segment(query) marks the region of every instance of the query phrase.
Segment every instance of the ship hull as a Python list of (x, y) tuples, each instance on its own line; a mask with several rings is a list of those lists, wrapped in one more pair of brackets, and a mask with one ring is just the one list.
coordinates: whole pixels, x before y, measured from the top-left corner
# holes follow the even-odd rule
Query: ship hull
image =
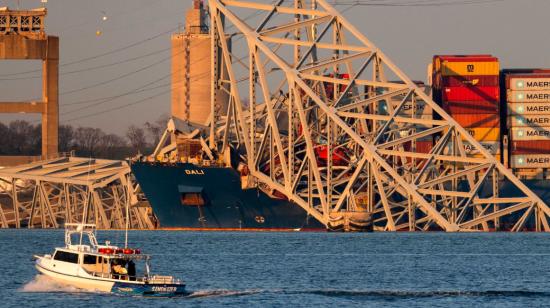
[[(300, 230), (326, 230), (325, 226), (309, 215), (298, 205), (287, 200), (271, 198), (259, 189), (241, 189), (240, 175), (233, 168), (209, 167), (198, 167), (192, 164), (182, 163), (173, 164), (147, 163), (138, 162), (132, 164), (132, 171), (150, 203), (160, 223), (160, 228), (171, 229), (208, 230), (240, 230), (263, 231)], [(550, 180), (524, 180), (523, 183), (542, 199), (546, 204), (550, 204)], [(207, 203), (203, 206), (193, 206), (183, 205), (181, 201), (182, 193), (189, 188), (201, 190)], [(511, 182), (500, 182), (500, 197), (516, 197), (523, 195)], [(520, 212), (501, 217), (499, 230), (504, 231), (510, 230), (519, 218)], [(532, 219), (527, 221), (523, 231), (534, 230), (534, 223)], [(489, 184), (480, 191), (492, 191)]]
[[(159, 221), (160, 228), (214, 230), (218, 229), (233, 230), (325, 230), (324, 226), (295, 203), (282, 199), (273, 199), (257, 188), (242, 190), (240, 176), (233, 168), (215, 167), (200, 167), (187, 163), (167, 164), (136, 162), (131, 165), (132, 171)], [(204, 205), (183, 205), (182, 198), (187, 193), (200, 194), (204, 201)]]

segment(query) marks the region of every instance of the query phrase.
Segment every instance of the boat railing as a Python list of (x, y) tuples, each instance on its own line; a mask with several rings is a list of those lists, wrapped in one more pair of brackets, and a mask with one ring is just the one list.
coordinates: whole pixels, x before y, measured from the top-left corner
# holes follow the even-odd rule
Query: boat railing
[(150, 277), (149, 278), (148, 282), (150, 283), (161, 284), (181, 284), (181, 280), (173, 277), (174, 276), (168, 276), (154, 275)]
[(146, 282), (148, 281), (147, 277), (143, 276), (132, 276), (125, 274), (116, 274), (101, 272), (92, 272), (91, 274), (95, 277), (110, 279), (120, 280), (129, 281)]

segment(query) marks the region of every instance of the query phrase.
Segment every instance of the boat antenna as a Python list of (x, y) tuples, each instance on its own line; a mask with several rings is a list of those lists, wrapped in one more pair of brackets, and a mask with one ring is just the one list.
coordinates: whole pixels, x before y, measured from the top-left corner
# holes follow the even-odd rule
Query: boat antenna
[(131, 181), (129, 177), (127, 177), (127, 185), (126, 208), (126, 214), (125, 233), (125, 248), (128, 248), (128, 237), (129, 219), (129, 213), (130, 193), (130, 189), (132, 188)]
[(88, 161), (88, 167), (86, 179), (87, 186), (86, 193), (86, 202), (83, 206), (83, 211), (82, 220), (80, 230), (79, 247), (82, 245), (84, 224), (86, 224), (87, 220), (87, 216), (88, 210), (89, 200), (90, 186), (88, 182), (89, 182), (90, 173), (92, 160), (91, 153), (90, 154)]

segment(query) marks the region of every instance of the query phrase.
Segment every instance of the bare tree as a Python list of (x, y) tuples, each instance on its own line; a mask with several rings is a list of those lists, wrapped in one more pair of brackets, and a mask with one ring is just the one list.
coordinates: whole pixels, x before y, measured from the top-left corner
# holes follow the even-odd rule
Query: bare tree
[(74, 128), (70, 125), (60, 125), (59, 128), (58, 132), (59, 144), (59, 151), (62, 152), (69, 152), (73, 150), (74, 144), (75, 132)]
[(26, 121), (22, 120), (11, 121), (8, 127), (9, 131), (9, 135), (7, 139), (7, 143), (9, 146), (9, 152), (14, 155), (35, 155), (40, 153), (40, 147), (41, 135), (40, 126), (36, 127)]
[(147, 142), (144, 130), (143, 128), (137, 127), (133, 125), (131, 125), (128, 129), (126, 135), (130, 143), (130, 145), (133, 149), (134, 151), (138, 153), (142, 153), (145, 149), (147, 145)]
[(101, 140), (105, 134), (101, 129), (97, 128), (83, 127), (78, 127), (75, 132), (75, 136), (76, 144), (79, 149), (80, 155), (90, 156), (90, 157), (95, 155), (98, 149), (99, 144)]
[(125, 139), (115, 134), (107, 134), (101, 139), (99, 147), (100, 148), (99, 153), (102, 157), (109, 158), (117, 158), (117, 157), (123, 149), (127, 147), (127, 143)]
[(155, 122), (146, 122), (145, 125), (148, 134), (149, 140), (154, 147), (158, 144), (163, 133), (166, 128), (168, 120), (169, 120), (169, 116), (165, 114), (165, 115), (160, 116)]

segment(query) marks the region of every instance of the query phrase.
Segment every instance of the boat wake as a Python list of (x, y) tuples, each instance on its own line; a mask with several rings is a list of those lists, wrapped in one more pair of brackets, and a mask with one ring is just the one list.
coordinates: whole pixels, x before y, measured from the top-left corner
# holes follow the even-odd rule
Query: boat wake
[(457, 290), (428, 290), (424, 291), (392, 290), (347, 290), (329, 289), (307, 290), (275, 290), (271, 289), (231, 290), (219, 289), (221, 290), (204, 290), (192, 292), (185, 298), (199, 298), (222, 297), (244, 296), (262, 294), (271, 294), (284, 296), (287, 295), (314, 295), (339, 298), (354, 298), (358, 299), (363, 298), (367, 299), (372, 298), (386, 298), (390, 299), (409, 298), (452, 297), (524, 297), (528, 298), (535, 297), (550, 297), (550, 292), (544, 292), (520, 290), (495, 290), (479, 291)]
[(36, 275), (35, 278), (24, 285), (20, 289), (21, 292), (27, 292), (50, 293), (58, 292), (61, 293), (99, 293), (99, 291), (81, 289), (73, 286), (61, 283), (50, 278), (44, 275)]
[(457, 290), (428, 290), (424, 291), (388, 290), (334, 290), (328, 289), (326, 290), (313, 290), (293, 292), (284, 292), (288, 294), (308, 294), (325, 296), (330, 297), (343, 297), (350, 298), (361, 297), (370, 298), (374, 297), (381, 298), (415, 298), (438, 297), (550, 297), (550, 292), (543, 292), (519, 290), (495, 290), (479, 291)]
[(186, 298), (194, 298), (217, 297), (225, 297), (244, 296), (257, 294), (262, 293), (266, 293), (266, 290), (257, 289), (245, 290), (233, 290), (220, 289), (216, 290), (205, 290), (195, 291), (189, 294)]

